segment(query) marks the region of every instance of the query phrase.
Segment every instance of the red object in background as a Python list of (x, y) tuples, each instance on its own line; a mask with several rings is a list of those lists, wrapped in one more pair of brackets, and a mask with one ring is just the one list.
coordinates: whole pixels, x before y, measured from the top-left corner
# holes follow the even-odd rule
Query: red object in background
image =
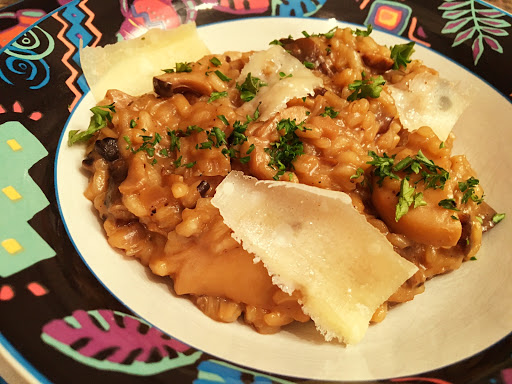
[(23, 9), (16, 12), (8, 12), (0, 13), (0, 18), (10, 18), (18, 20), (18, 24), (12, 27), (0, 32), (0, 48), (4, 47), (12, 40), (30, 26), (47, 14), (44, 11), (36, 9)]

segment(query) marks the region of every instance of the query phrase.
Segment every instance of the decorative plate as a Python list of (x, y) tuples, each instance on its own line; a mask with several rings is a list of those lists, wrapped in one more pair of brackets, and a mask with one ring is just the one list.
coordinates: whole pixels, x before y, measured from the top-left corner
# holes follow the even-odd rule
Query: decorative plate
[(434, 279), (416, 300), (391, 311), (386, 322), (371, 328), (362, 344), (349, 348), (321, 341), (308, 326), (288, 329), (270, 337), (258, 334), (245, 325), (214, 323), (186, 300), (174, 297), (165, 279), (151, 278), (137, 262), (129, 261), (110, 249), (83, 193), (87, 179), (79, 170), (84, 148), (69, 148), (61, 143), (68, 130), (82, 127), (89, 118), (88, 110), (94, 103), (80, 68), (78, 45), (104, 45), (139, 35), (148, 28), (171, 28), (194, 20), (200, 27), (198, 32), (212, 51), (263, 49), (274, 39), (305, 31), (326, 32), (337, 21), (374, 26), (377, 41), (389, 45), (408, 39), (417, 42), (415, 54), (446, 77), (463, 82), (476, 94), (471, 108), (454, 130), (458, 138), (456, 152), (466, 152), (486, 188), (486, 196), (500, 211), (511, 212), (508, 176), (512, 170), (512, 156), (504, 144), (512, 141), (512, 79), (509, 68), (512, 57), (512, 15), (487, 3), (474, 0), (456, 1), (318, 0), (83, 0), (43, 2), (27, 0), (0, 11), (0, 181), (0, 355), (28, 382), (83, 383), (285, 383), (330, 380), (350, 382), (512, 383), (512, 327), (510, 251), (505, 239), (512, 229), (510, 218), (486, 237), (477, 261), (465, 263), (459, 271)]

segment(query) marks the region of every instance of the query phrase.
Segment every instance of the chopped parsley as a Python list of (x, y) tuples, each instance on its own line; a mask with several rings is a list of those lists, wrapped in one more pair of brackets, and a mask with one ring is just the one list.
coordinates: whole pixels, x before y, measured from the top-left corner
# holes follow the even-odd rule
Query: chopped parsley
[(160, 150), (159, 154), (162, 156), (168, 157), (169, 155), (168, 150), (165, 148), (164, 148)]
[(315, 68), (315, 64), (313, 62), (305, 61), (304, 60), (303, 64), (306, 68), (310, 69), (314, 69)]
[(188, 168), (192, 168), (196, 163), (196, 161), (191, 162), (183, 164), (182, 163), (182, 157), (184, 156), (180, 156), (177, 160), (173, 162), (175, 168), (183, 167)]
[(418, 208), (416, 207), (427, 205), (427, 204), (423, 199), (423, 193), (415, 193), (415, 188), (409, 184), (409, 178), (407, 177), (401, 180), (401, 185), (399, 195), (399, 200), (396, 206), (395, 211), (395, 219), (397, 222), (409, 211), (409, 207), (413, 204), (413, 208)]
[(334, 27), (327, 32), (322, 34), (310, 34), (306, 31), (302, 31), (302, 33), (306, 38), (313, 37), (322, 37), (322, 36), (328, 39), (330, 39), (335, 36), (334, 35), (338, 27)]
[(389, 157), (385, 152), (382, 157), (378, 156), (374, 151), (369, 151), (367, 154), (373, 158), (373, 160), (366, 163), (375, 167), (373, 174), (380, 178), (377, 182), (379, 186), (382, 186), (383, 181), (385, 177), (389, 177), (393, 179), (399, 180), (398, 176), (392, 172), (394, 164), (394, 157)]
[(221, 61), (216, 57), (214, 57), (209, 60), (213, 65), (217, 67), (221, 65)]
[(479, 216), (475, 216), (475, 219), (481, 224), (483, 224), (483, 219)]
[(444, 141), (440, 143), (439, 148), (440, 149), (445, 148), (445, 142)]
[(225, 82), (228, 82), (232, 79), (228, 77), (221, 72), (222, 71), (216, 70), (215, 73), (221, 80)]
[(336, 111), (333, 108), (328, 106), (329, 107), (325, 107), (324, 111), (320, 116), (324, 117), (328, 117), (335, 118), (340, 113)]
[(180, 138), (177, 134), (176, 131), (167, 131), (168, 136), (170, 136), (170, 151), (180, 150)]
[(214, 144), (210, 141), (206, 141), (208, 142), (203, 142), (199, 144), (196, 144), (195, 148), (198, 149), (212, 149), (212, 144)]
[(496, 213), (492, 218), (492, 222), (496, 224), (500, 222), (505, 218), (506, 214), (504, 213)]
[(217, 115), (217, 119), (218, 117), (220, 121), (221, 120), (226, 126), (229, 126), (230, 125), (227, 119), (224, 115)]
[(369, 36), (372, 32), (373, 31), (373, 27), (370, 23), (367, 27), (366, 31), (358, 29), (355, 30), (357, 31), (352, 31), (353, 34), (357, 36), (361, 36), (365, 37)]
[(357, 168), (356, 173), (350, 177), (350, 180), (359, 178), (361, 176), (364, 174), (364, 170), (361, 168)]
[(268, 44), (271, 45), (276, 45), (283, 46), (283, 42), (282, 44), (280, 41), (276, 39), (272, 41)]
[(137, 149), (134, 149), (132, 144), (128, 136), (124, 136), (123, 138), (127, 143), (126, 149), (130, 150), (134, 154), (140, 152), (145, 152), (150, 157), (154, 157), (156, 145), (161, 141), (161, 135), (156, 132), (154, 136), (143, 135), (139, 136), (142, 138), (143, 142)]
[(135, 128), (137, 125), (136, 121), (133, 119), (130, 121), (129, 127), (130, 125), (130, 128)]
[(191, 63), (181, 62), (175, 64), (175, 69), (162, 69), (163, 72), (168, 73), (172, 73), (177, 72), (175, 73), (186, 72), (192, 72)]
[(473, 256), (474, 257), (472, 257), (469, 259), (473, 261), (477, 260), (477, 258)]
[(244, 82), (240, 86), (237, 82), (236, 87), (240, 92), (240, 98), (245, 102), (251, 101), (256, 95), (261, 87), (267, 86), (267, 83), (263, 82), (258, 78), (251, 75), (249, 72)]
[(283, 72), (279, 72), (279, 74), (280, 80), (286, 78), (294, 77), (293, 76), (293, 74), (288, 74), (288, 75)]
[(88, 140), (98, 131), (107, 126), (108, 122), (112, 122), (112, 113), (117, 113), (114, 106), (115, 102), (111, 104), (102, 106), (97, 106), (90, 109), (93, 114), (91, 117), (90, 122), (88, 127), (86, 131), (79, 132), (79, 130), (70, 130), (68, 138), (68, 146), (71, 146), (77, 142), (83, 142)]
[(474, 188), (479, 184), (479, 180), (474, 178), (475, 177), (471, 177), (464, 182), (459, 182), (458, 184), (460, 191), (464, 193), (461, 202), (464, 204), (471, 200), (478, 204), (482, 204), (484, 196), (478, 197), (475, 192)]
[(451, 218), (454, 220), (459, 221), (459, 218), (457, 216), (453, 215), (451, 215)]
[(362, 80), (357, 80), (350, 84), (349, 83), (348, 89), (354, 92), (346, 98), (349, 101), (354, 101), (358, 99), (371, 97), (372, 98), (378, 98), (383, 88), (382, 86), (386, 83), (382, 75), (369, 79), (365, 79), (366, 75), (364, 71), (362, 73)]
[(450, 210), (457, 211), (459, 211), (459, 209), (457, 209), (457, 205), (454, 199), (452, 198), (448, 199), (444, 199), (440, 201), (439, 201), (438, 205), (443, 208)]
[(280, 131), (284, 129), (285, 133), (279, 137), (279, 141), (271, 143), (269, 148), (265, 148), (265, 150), (270, 156), (269, 166), (277, 171), (273, 178), (275, 180), (279, 180), (280, 176), (284, 175), (285, 171), (294, 169), (293, 162), (296, 158), (304, 153), (303, 144), (295, 132), (297, 129), (302, 130), (304, 129), (301, 122), (301, 124), (297, 125), (295, 120), (287, 119), (282, 119), (277, 125), (276, 129)]
[(210, 97), (207, 102), (210, 103), (223, 97), (227, 97), (228, 95), (227, 91), (222, 91), (224, 92), (212, 92), (210, 96)]
[(390, 58), (394, 60), (393, 69), (398, 69), (402, 67), (406, 68), (411, 61), (410, 57), (415, 50), (413, 48), (415, 44), (414, 42), (410, 42), (410, 43), (398, 45), (391, 47), (391, 51)]

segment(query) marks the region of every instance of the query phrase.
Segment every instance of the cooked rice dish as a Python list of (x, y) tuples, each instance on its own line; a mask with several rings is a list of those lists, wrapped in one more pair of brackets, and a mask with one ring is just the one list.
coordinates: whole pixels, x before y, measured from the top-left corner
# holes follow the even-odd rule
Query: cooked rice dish
[[(503, 218), (484, 201), (484, 192), (473, 169), (464, 155), (451, 155), (455, 135), (420, 124), (412, 130), (405, 126), (397, 95), (414, 93), (411, 84), (432, 82), (437, 90), (438, 72), (409, 57), (413, 52), (412, 43), (389, 47), (377, 44), (367, 31), (336, 28), (327, 33), (275, 40), (265, 52), (230, 52), (209, 55), (193, 63), (181, 63), (154, 78), (154, 92), (133, 97), (119, 90), (109, 90), (94, 112), (87, 134), (71, 132), (70, 142), (87, 141), (87, 154), (82, 166), (91, 174), (85, 196), (92, 201), (101, 219), (110, 245), (138, 259), (156, 275), (172, 277), (176, 295), (186, 295), (207, 317), (224, 322), (233, 322), (240, 317), (261, 333), (276, 333), (283, 325), (310, 320), (300, 307), (301, 292), (285, 293), (276, 285), (263, 264), (253, 262), (254, 257), (237, 242), (217, 209), (211, 202), (217, 187), (230, 172), (235, 170), (262, 180), (278, 180), (347, 193), (358, 212), (384, 235), (397, 253), (418, 267), (418, 271), (411, 277), (376, 310), (371, 321), (380, 323), (393, 305), (411, 300), (424, 291), (427, 279), (459, 268), (462, 262), (474, 258), (480, 247), (483, 234)], [(458, 93), (449, 85), (440, 98), (439, 114), (456, 107)], [(412, 111), (407, 103), (401, 110)]]

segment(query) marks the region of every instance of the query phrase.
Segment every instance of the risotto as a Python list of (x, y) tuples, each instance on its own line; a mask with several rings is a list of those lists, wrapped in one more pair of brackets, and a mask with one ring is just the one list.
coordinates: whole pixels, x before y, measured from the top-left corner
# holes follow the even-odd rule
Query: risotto
[[(367, 31), (336, 28), (326, 33), (274, 40), (266, 53), (234, 52), (206, 56), (194, 63), (180, 63), (153, 79), (154, 92), (133, 97), (119, 90), (110, 90), (96, 108), (88, 131), (70, 133), (70, 142), (87, 141), (87, 154), (82, 166), (91, 174), (85, 196), (90, 199), (102, 220), (109, 244), (138, 259), (156, 275), (172, 277), (176, 295), (186, 295), (206, 315), (218, 321), (232, 322), (241, 317), (260, 333), (274, 333), (288, 323), (310, 321), (299, 305), (300, 291), (289, 295), (274, 285), (265, 267), (233, 239), (231, 230), (211, 202), (217, 187), (231, 170), (236, 170), (262, 180), (279, 180), (348, 193), (356, 209), (387, 238), (398, 254), (418, 266), (418, 271), (381, 305), (373, 315), (372, 322), (381, 322), (391, 306), (411, 300), (425, 289), (425, 281), (437, 275), (457, 269), (463, 261), (474, 259), (480, 247), (483, 234), (502, 219), (484, 200), (484, 193), (475, 173), (463, 154), (452, 156), (453, 134), (444, 139), (427, 125), (411, 131), (404, 128), (391, 89), (406, 90), (410, 82), (419, 76), (437, 77), (436, 71), (411, 58), (413, 44), (398, 45), (390, 48), (377, 44)], [(262, 55), (259, 64), (255, 64), (258, 54)]]

